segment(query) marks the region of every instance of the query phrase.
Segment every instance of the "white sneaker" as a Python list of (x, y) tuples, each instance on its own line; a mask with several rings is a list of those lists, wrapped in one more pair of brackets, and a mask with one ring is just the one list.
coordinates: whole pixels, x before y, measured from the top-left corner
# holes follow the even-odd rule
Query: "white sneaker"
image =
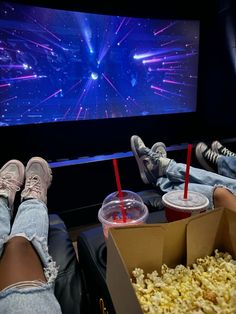
[(26, 176), (25, 187), (21, 194), (21, 199), (24, 200), (34, 198), (32, 199), (37, 199), (43, 201), (46, 205), (47, 201), (47, 191), (49, 187), (51, 184), (52, 178), (52, 174), (51, 169), (48, 164), (47, 161), (39, 157), (32, 157), (28, 162), (26, 168)]
[(0, 170), (0, 196), (4, 197), (8, 199), (8, 205), (11, 210), (11, 214), (12, 214), (14, 201), (16, 192), (19, 191), (24, 181), (25, 169), (24, 165), (19, 161), (17, 160), (9, 160)]

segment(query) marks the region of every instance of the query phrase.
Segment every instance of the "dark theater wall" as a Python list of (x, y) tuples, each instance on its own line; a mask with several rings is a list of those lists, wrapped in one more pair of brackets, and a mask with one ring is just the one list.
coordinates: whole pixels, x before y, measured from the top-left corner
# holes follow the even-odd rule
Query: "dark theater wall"
[(236, 16), (235, 3), (232, 1), (217, 1), (216, 13), (211, 20), (206, 21), (207, 25), (203, 34), (204, 45), (201, 57), (201, 70), (199, 80), (200, 87), (199, 103), (201, 107), (200, 115), (201, 127), (204, 126), (203, 134), (210, 138), (215, 137), (222, 138), (235, 136), (236, 88), (235, 90), (236, 82)]

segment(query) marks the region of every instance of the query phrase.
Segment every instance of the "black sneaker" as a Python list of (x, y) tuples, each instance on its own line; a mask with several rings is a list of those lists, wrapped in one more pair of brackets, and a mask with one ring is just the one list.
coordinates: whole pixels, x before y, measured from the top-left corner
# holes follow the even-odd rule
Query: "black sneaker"
[(215, 152), (204, 143), (203, 142), (199, 142), (201, 143), (198, 143), (195, 149), (196, 158), (203, 168), (209, 171), (213, 172), (217, 172), (217, 162), (219, 155), (219, 154)]
[(154, 184), (155, 186), (157, 178), (163, 176), (170, 161), (170, 159), (162, 157), (157, 153), (146, 147), (144, 143), (141, 139), (141, 138), (135, 135), (134, 134), (131, 138), (131, 148), (134, 155), (138, 164), (139, 169), (140, 173), (142, 179), (145, 184)]
[(226, 156), (236, 156), (236, 154), (225, 147), (218, 141), (214, 141), (213, 143), (212, 141), (211, 147), (212, 151), (216, 152), (216, 153)]

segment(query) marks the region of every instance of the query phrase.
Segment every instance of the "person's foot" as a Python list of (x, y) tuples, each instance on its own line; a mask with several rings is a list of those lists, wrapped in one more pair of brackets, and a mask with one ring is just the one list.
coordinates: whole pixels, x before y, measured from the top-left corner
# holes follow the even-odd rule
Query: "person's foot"
[(170, 159), (162, 157), (157, 153), (146, 147), (144, 143), (141, 138), (134, 134), (131, 138), (131, 148), (138, 165), (140, 173), (142, 179), (145, 184), (155, 184), (158, 177), (160, 177), (164, 175), (167, 167), (169, 165)]
[(219, 154), (215, 152), (204, 143), (203, 142), (199, 142), (201, 143), (198, 143), (195, 149), (195, 154), (198, 161), (204, 169), (205, 169), (212, 172), (217, 172), (217, 161), (219, 157)]
[(43, 201), (46, 205), (47, 201), (47, 191), (51, 183), (52, 179), (52, 174), (51, 169), (48, 164), (46, 160), (45, 160), (40, 157), (32, 157), (28, 162), (26, 168), (26, 174), (25, 187), (21, 194), (21, 198), (22, 200), (31, 199), (37, 199)]
[(211, 147), (212, 151), (214, 151), (216, 153), (226, 156), (236, 156), (236, 154), (225, 147), (218, 141), (214, 141), (213, 143), (212, 141)]
[(8, 199), (8, 205), (11, 210), (13, 210), (13, 206), (16, 192), (19, 191), (24, 181), (25, 172), (25, 168), (23, 164), (20, 161), (16, 160), (9, 160), (0, 170), (0, 196), (4, 197)]
[(159, 157), (163, 157), (165, 158), (167, 157), (167, 153), (165, 144), (162, 142), (157, 142), (151, 147), (151, 151), (157, 153)]

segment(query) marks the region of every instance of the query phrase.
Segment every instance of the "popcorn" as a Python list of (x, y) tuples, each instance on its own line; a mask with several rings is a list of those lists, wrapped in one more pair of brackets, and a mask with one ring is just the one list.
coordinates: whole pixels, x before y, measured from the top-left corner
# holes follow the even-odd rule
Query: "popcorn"
[(236, 262), (229, 253), (222, 253), (215, 249), (215, 255), (197, 259), (191, 267), (187, 266), (179, 265), (173, 269), (164, 264), (161, 269), (160, 276), (156, 270), (149, 274), (145, 275), (143, 270), (139, 268), (135, 268), (132, 273), (133, 277), (131, 281), (142, 309), (144, 313), (152, 314), (171, 313), (181, 314), (182, 313), (196, 314), (205, 313), (211, 314), (215, 313), (226, 314), (231, 314), (236, 313)]

